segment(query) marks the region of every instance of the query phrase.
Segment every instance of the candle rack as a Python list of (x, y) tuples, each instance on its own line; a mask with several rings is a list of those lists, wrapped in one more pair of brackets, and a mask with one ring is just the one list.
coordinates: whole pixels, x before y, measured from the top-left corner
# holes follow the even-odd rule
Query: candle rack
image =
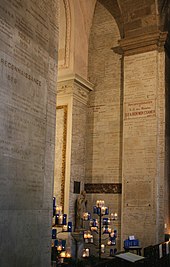
[[(98, 220), (96, 219), (91, 219), (90, 213), (88, 212), (83, 213), (82, 220), (85, 221), (89, 221), (90, 230), (85, 230), (84, 233), (84, 241), (86, 244), (90, 243), (96, 245), (93, 241), (93, 232), (97, 233), (98, 235), (98, 251), (99, 259), (101, 259), (101, 255), (105, 252), (105, 246), (102, 242), (102, 234), (108, 234), (110, 239), (106, 238), (105, 240), (107, 240), (108, 239), (107, 246), (116, 246), (117, 230), (113, 230), (110, 225), (111, 221), (114, 221), (118, 219), (118, 217), (117, 213), (110, 213), (110, 216), (109, 213), (109, 208), (105, 206), (105, 204), (103, 200), (98, 200), (93, 208), (93, 214), (95, 214), (98, 216)], [(84, 249), (83, 252), (83, 257), (89, 257), (89, 249), (88, 249)], [(112, 256), (116, 253), (117, 249), (115, 248), (114, 250), (110, 248), (110, 256)], [(86, 250), (87, 250), (87, 254), (86, 251)]]
[[(59, 238), (57, 238), (57, 235), (61, 233), (71, 233), (72, 231), (72, 222), (68, 222), (67, 224), (67, 214), (63, 214), (62, 211), (62, 207), (60, 206), (56, 206), (56, 199), (57, 198), (53, 197), (53, 209), (52, 228), (52, 260), (57, 262), (59, 264), (63, 263), (65, 259), (70, 259), (71, 257), (71, 252), (67, 249), (66, 248), (66, 240)], [(58, 230), (59, 228), (59, 232)]]

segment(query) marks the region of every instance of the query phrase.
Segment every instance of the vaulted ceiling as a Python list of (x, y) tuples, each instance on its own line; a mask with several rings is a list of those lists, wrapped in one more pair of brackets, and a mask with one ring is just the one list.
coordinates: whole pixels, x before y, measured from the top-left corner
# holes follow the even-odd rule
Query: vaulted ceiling
[[(95, 5), (97, 2), (103, 5), (110, 13), (112, 15), (118, 26), (120, 34), (120, 39), (126, 40), (136, 37), (160, 33), (158, 31), (168, 31), (170, 28), (170, 0), (85, 0), (76, 0), (72, 1), (68, 0), (64, 0), (59, 3), (62, 3), (61, 8), (62, 13), (60, 17), (60, 29), (62, 30), (62, 34), (60, 34), (59, 63), (59, 77), (66, 73), (69, 75), (72, 73), (79, 73), (82, 77), (87, 78), (88, 52), (88, 47), (90, 32), (93, 21), (93, 17), (95, 13)], [(167, 49), (169, 50), (170, 44), (169, 38), (168, 36), (166, 44)]]

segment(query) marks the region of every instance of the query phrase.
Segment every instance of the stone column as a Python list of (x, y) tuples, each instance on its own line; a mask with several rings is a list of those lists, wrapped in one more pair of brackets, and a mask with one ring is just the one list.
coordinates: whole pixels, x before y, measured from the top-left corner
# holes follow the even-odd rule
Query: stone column
[[(69, 218), (73, 223), (73, 227), (74, 229), (75, 211), (75, 202), (77, 198), (78, 194), (74, 193), (74, 182), (80, 182), (80, 191), (84, 189), (85, 169), (85, 155), (86, 133), (87, 104), (89, 92), (94, 88), (91, 83), (85, 80), (77, 75), (70, 77), (66, 77), (65, 79), (59, 80), (58, 85), (58, 89), (57, 106), (63, 106), (67, 107), (67, 126), (66, 133), (67, 131), (66, 152), (65, 178), (64, 185), (65, 190), (64, 193), (64, 211), (69, 214)], [(58, 177), (56, 168), (55, 179), (56, 185)]]
[(19, 267), (23, 266), (28, 267), (45, 267), (50, 266), (51, 252), (52, 197), (54, 160), (55, 119), (56, 103), (57, 46), (58, 38), (58, 31), (57, 20), (58, 0), (32, 1), (23, 0), (19, 1), (11, 0), (0, 1), (0, 113), (0, 234), (0, 266), (7, 267)]
[(124, 55), (124, 87), (123, 120), (123, 158), (122, 181), (122, 220), (121, 225), (122, 241), (126, 239), (129, 235), (133, 235), (140, 240), (143, 247), (163, 241), (164, 237), (164, 201), (165, 179), (164, 169), (165, 161), (165, 84), (164, 76), (165, 72), (165, 55), (163, 46), (166, 39), (166, 33), (161, 32), (157, 32), (152, 34), (140, 36), (141, 37), (123, 39), (119, 42)]

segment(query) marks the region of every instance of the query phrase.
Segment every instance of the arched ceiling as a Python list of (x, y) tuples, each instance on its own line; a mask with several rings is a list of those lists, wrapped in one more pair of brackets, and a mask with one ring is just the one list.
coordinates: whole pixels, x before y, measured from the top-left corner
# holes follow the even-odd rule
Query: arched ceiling
[(134, 38), (147, 35), (153, 34), (160, 31), (164, 31), (170, 28), (170, 0), (85, 0), (76, 0), (72, 1), (68, 0), (62, 0), (63, 4), (61, 8), (65, 14), (62, 17), (64, 21), (64, 35), (59, 35), (63, 38), (60, 44), (59, 57), (60, 61), (59, 76), (67, 74), (76, 73), (85, 78), (87, 77), (88, 53), (88, 44), (91, 26), (95, 9), (95, 5), (97, 1), (107, 9), (114, 18), (118, 26), (120, 33), (120, 38), (125, 40), (130, 38)]
[(118, 25), (120, 31), (121, 37), (121, 38), (137, 36), (144, 34), (147, 34), (151, 32), (155, 32), (159, 30), (160, 28), (159, 10), (158, 6), (164, 2), (162, 1), (169, 2), (169, 0), (115, 0), (97, 0), (105, 6), (114, 17)]
[(163, 31), (170, 31), (170, 1), (168, 0), (158, 0), (158, 9), (160, 16), (160, 29)]
[(117, 0), (113, 1), (115, 0), (98, 0), (98, 2), (99, 2), (109, 11), (116, 21), (119, 29), (121, 38), (125, 37), (124, 36), (124, 27), (123, 18), (119, 4)]
[(159, 0), (159, 9), (161, 20), (160, 19), (161, 25), (161, 29), (162, 31), (166, 31), (168, 32), (168, 36), (165, 44), (165, 48), (167, 53), (170, 59), (170, 1), (168, 0)]

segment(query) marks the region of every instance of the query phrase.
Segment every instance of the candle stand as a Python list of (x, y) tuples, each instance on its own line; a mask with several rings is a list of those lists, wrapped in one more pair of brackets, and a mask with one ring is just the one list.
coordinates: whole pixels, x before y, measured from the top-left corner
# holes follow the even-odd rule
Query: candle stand
[[(84, 233), (84, 241), (86, 244), (90, 243), (95, 245), (93, 241), (93, 232), (96, 232), (98, 235), (98, 242), (97, 247), (98, 245), (98, 256), (100, 260), (101, 258), (101, 254), (105, 252), (105, 244), (102, 244), (102, 234), (108, 234), (110, 238), (105, 238), (108, 240), (107, 245), (108, 246), (116, 246), (117, 230), (111, 228), (110, 224), (112, 220), (113, 221), (118, 219), (117, 213), (112, 214), (114, 213), (109, 214), (109, 210), (107, 206), (106, 208), (103, 200), (98, 200), (93, 208), (93, 213), (97, 215), (99, 220), (95, 219), (91, 219), (90, 213), (88, 212), (83, 213), (82, 221), (89, 221), (90, 230), (85, 230)], [(86, 248), (83, 252), (83, 257), (89, 257), (89, 249)], [(112, 256), (116, 253), (117, 249), (115, 248), (114, 250), (110, 248), (110, 256)]]
[(66, 233), (71, 233), (72, 231), (72, 222), (68, 222), (67, 224), (67, 214), (63, 214), (62, 211), (62, 207), (60, 206), (56, 206), (56, 200), (54, 196), (53, 199), (53, 210), (52, 229), (52, 261), (56, 262), (59, 267), (65, 260), (69, 260), (71, 257), (71, 252), (67, 249), (66, 248), (66, 239), (58, 238), (58, 234), (63, 233), (66, 237)]

